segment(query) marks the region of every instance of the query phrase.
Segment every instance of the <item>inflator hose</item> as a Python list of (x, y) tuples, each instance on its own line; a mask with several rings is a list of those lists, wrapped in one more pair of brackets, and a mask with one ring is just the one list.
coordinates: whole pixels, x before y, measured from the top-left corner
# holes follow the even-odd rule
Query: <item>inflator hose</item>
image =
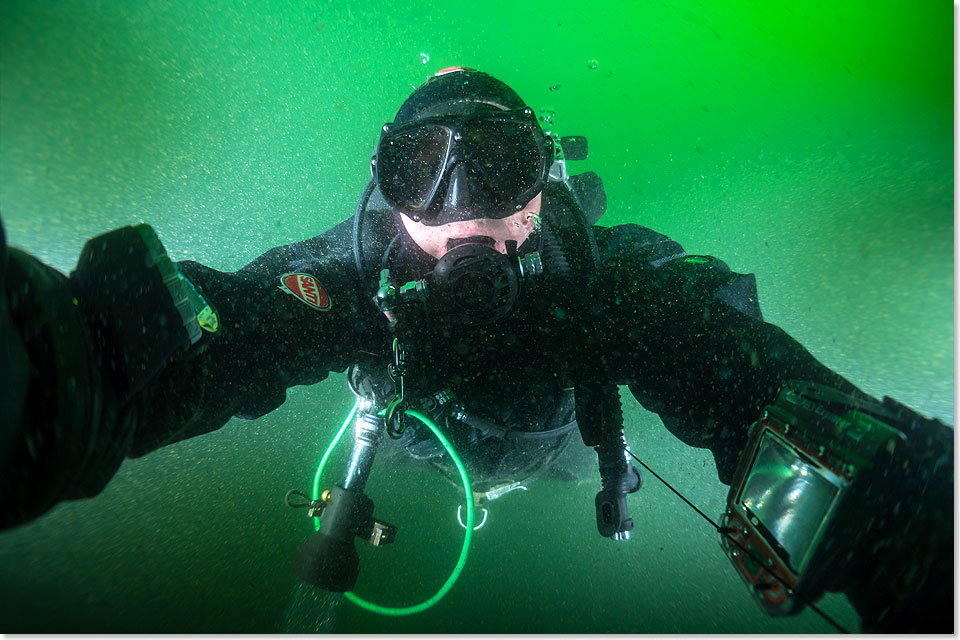
[[(387, 607), (366, 601), (351, 591), (345, 592), (346, 598), (361, 607), (378, 614), (397, 616), (408, 615), (422, 612), (436, 604), (452, 587), (462, 571), (466, 561), (474, 524), (475, 512), (472, 497), (472, 489), (465, 468), (452, 446), (432, 421), (424, 415), (414, 410), (407, 410), (406, 414), (416, 418), (428, 427), (444, 447), (457, 467), (461, 477), (467, 501), (467, 521), (461, 552), (452, 573), (436, 593), (430, 598), (419, 604), (407, 607)], [(332, 452), (339, 442), (359, 407), (359, 399), (353, 407), (321, 459), (315, 475), (311, 498), (316, 502), (319, 498), (320, 478)], [(316, 531), (320, 526), (320, 519), (315, 519)]]

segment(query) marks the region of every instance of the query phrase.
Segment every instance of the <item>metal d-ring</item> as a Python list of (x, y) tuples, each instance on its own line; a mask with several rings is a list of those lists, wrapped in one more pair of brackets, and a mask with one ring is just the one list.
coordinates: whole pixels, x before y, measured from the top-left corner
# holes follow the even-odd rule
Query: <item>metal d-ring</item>
[[(474, 531), (478, 530), (483, 527), (487, 519), (488, 514), (488, 510), (484, 507), (480, 507), (483, 512), (483, 518), (480, 524), (473, 527)], [(460, 526), (465, 529), (467, 528), (465, 524), (462, 519), (461, 513), (463, 505), (458, 505), (457, 516)]]

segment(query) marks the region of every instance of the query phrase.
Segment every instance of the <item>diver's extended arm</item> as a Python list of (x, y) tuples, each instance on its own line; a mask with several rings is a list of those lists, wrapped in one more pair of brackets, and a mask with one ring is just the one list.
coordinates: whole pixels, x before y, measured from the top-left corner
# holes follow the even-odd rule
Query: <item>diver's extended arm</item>
[[(363, 301), (356, 298), (351, 269), (340, 267), (350, 252), (343, 225), (311, 240), (276, 248), (235, 273), (223, 273), (190, 261), (173, 266), (149, 226), (118, 229), (89, 241), (69, 278), (24, 252), (4, 246), (0, 267), (0, 367), (2, 374), (3, 429), (0, 433), (0, 486), (3, 495), (0, 528), (8, 528), (40, 516), (61, 500), (96, 496), (114, 474), (124, 458), (142, 455), (166, 444), (218, 429), (232, 416), (255, 418), (282, 404), (287, 386), (321, 381), (331, 369), (343, 369), (359, 344), (369, 345), (375, 332), (365, 320)], [(369, 318), (377, 318), (371, 304)]]
[[(708, 256), (691, 256), (666, 237), (630, 224), (605, 230), (600, 236), (602, 297), (600, 308), (608, 310), (602, 330), (608, 367), (619, 383), (627, 383), (642, 405), (659, 414), (670, 431), (687, 444), (712, 450), (722, 483), (744, 483), (744, 476), (734, 477), (752, 426), (791, 380), (822, 385), (854, 407), (885, 406), (903, 419), (891, 423), (904, 433), (870, 466), (862, 455), (840, 455), (840, 431), (824, 431), (797, 449), (796, 468), (805, 470), (822, 451), (835, 452), (831, 463), (845, 474), (859, 474), (850, 491), (863, 493), (849, 503), (862, 505), (856, 513), (837, 514), (835, 519), (849, 526), (823, 544), (847, 550), (833, 575), (827, 566), (819, 577), (822, 589), (846, 593), (862, 618), (865, 632), (948, 631), (952, 628), (951, 551), (952, 545), (953, 429), (920, 417), (887, 398), (881, 403), (823, 365), (786, 332), (762, 320), (753, 276), (734, 273), (721, 261)], [(789, 514), (819, 522), (820, 513), (795, 496), (781, 506)], [(829, 415), (825, 408), (810, 403), (812, 415)], [(775, 519), (766, 500), (768, 524)], [(785, 439), (800, 431), (795, 424)], [(844, 413), (836, 424), (851, 420)]]
[(312, 239), (272, 249), (234, 273), (221, 272), (194, 262), (178, 262), (178, 267), (218, 312), (220, 329), (203, 344), (200, 357), (171, 362), (151, 384), (145, 401), (149, 418), (135, 436), (129, 456), (136, 457), (167, 444), (217, 429), (232, 416), (254, 420), (284, 403), (287, 387), (314, 384), (326, 378), (330, 370), (342, 371), (356, 360), (357, 349), (389, 348), (377, 342), (386, 338), (380, 334), (386, 323), (356, 282), (352, 261), (351, 224), (349, 220)]
[(817, 361), (805, 348), (778, 327), (763, 321), (753, 275), (733, 272), (723, 261), (710, 256), (688, 255), (676, 241), (638, 225), (621, 225), (602, 230), (597, 239), (601, 250), (601, 308), (607, 310), (602, 331), (607, 364), (619, 384), (628, 384), (635, 397), (649, 410), (659, 414), (668, 430), (688, 445), (709, 448), (714, 455), (720, 480), (729, 485), (748, 431), (764, 407), (773, 402), (784, 383), (791, 378), (820, 383), (850, 394), (864, 396), (855, 386)]
[(0, 486), (3, 498), (0, 527), (9, 527), (39, 516), (60, 500), (92, 496), (99, 492), (121, 464), (142, 413), (142, 389), (168, 360), (186, 351), (199, 339), (199, 326), (183, 283), (152, 230), (145, 225), (120, 229), (87, 242), (70, 279), (21, 250), (5, 248), (0, 263), (0, 332), (3, 336), (3, 428), (0, 449)]

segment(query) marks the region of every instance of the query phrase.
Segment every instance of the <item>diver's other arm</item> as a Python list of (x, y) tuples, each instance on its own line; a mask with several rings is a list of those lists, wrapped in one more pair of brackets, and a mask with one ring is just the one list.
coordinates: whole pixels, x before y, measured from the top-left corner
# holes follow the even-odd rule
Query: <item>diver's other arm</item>
[(709, 256), (687, 254), (677, 242), (639, 225), (626, 225), (604, 229), (597, 238), (601, 250), (600, 287), (601, 330), (595, 332), (603, 337), (606, 368), (620, 384), (628, 384), (634, 396), (648, 409), (658, 414), (670, 432), (688, 445), (710, 449), (714, 456), (720, 481), (729, 485), (747, 434), (747, 427), (755, 421), (760, 411), (774, 400), (786, 380), (795, 379), (820, 383), (850, 394), (863, 395), (855, 386), (817, 361), (806, 349), (781, 329), (762, 320), (754, 276), (733, 272), (722, 260)]
[[(689, 256), (665, 238), (667, 259), (636, 260), (638, 252), (610, 251), (611, 247), (637, 247), (638, 230), (612, 230), (607, 239), (607, 260), (601, 266), (608, 323), (600, 333), (607, 341), (607, 365), (618, 381), (629, 383), (632, 393), (649, 409), (658, 412), (669, 430), (689, 445), (709, 448), (714, 455), (720, 480), (737, 488), (745, 481), (736, 465), (755, 460), (743, 452), (751, 426), (770, 410), (784, 389), (798, 381), (802, 388), (822, 388), (827, 398), (843, 398), (820, 406), (815, 393), (798, 405), (820, 420), (833, 411), (838, 417), (834, 425), (849, 425), (851, 412), (874, 414), (903, 434), (881, 447), (871, 467), (861, 451), (867, 436), (851, 437), (847, 446), (832, 425), (797, 449), (797, 469), (806, 469), (817, 456), (827, 456), (831, 467), (858, 474), (848, 495), (863, 494), (847, 503), (855, 513), (837, 514), (837, 521), (848, 525), (822, 544), (845, 551), (813, 580), (813, 600), (825, 589), (847, 594), (869, 632), (946, 631), (952, 629), (953, 430), (937, 421), (925, 419), (889, 398), (880, 403), (820, 363), (793, 338), (761, 318), (753, 278), (730, 271), (723, 262), (708, 256)], [(800, 511), (799, 498), (791, 498), (787, 513), (817, 520), (816, 509)], [(801, 432), (795, 421), (782, 441), (787, 442)], [(767, 499), (765, 518), (773, 519)], [(782, 415), (802, 415), (796, 408)], [(843, 566), (832, 575), (829, 566)], [(753, 486), (763, 486), (759, 476)]]
[(953, 534), (953, 430), (939, 421), (928, 419), (888, 397), (882, 401), (843, 393), (829, 387), (802, 381), (789, 381), (753, 426), (728, 494), (727, 509), (721, 520), (721, 545), (760, 606), (772, 616), (794, 615), (829, 591), (845, 592), (861, 618), (864, 633), (951, 632), (953, 626), (952, 558)]

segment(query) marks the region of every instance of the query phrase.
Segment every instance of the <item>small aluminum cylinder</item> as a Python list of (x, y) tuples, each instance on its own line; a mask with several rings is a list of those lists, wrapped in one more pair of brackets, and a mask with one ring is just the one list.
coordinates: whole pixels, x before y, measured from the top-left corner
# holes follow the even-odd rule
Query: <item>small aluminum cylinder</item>
[(373, 464), (377, 448), (381, 440), (384, 427), (383, 419), (374, 413), (361, 413), (356, 419), (354, 433), (354, 444), (345, 473), (342, 485), (344, 489), (362, 492)]

